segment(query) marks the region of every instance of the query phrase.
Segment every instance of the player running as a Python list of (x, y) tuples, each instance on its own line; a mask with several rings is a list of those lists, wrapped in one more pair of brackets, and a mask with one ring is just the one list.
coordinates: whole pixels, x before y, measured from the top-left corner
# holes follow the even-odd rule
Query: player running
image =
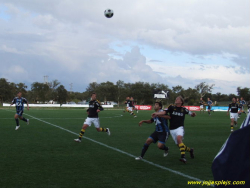
[(184, 125), (185, 115), (188, 114), (192, 117), (196, 117), (196, 113), (190, 111), (184, 107), (183, 108), (184, 100), (181, 96), (178, 96), (175, 101), (175, 105), (171, 105), (165, 110), (161, 112), (157, 112), (152, 114), (152, 117), (155, 117), (161, 115), (165, 115), (170, 114), (171, 119), (170, 120), (170, 133), (175, 143), (179, 147), (181, 155), (180, 161), (186, 164), (185, 151), (191, 152), (190, 153), (191, 158), (194, 158), (194, 150), (192, 147), (191, 149), (188, 147), (183, 143), (184, 131)]
[(88, 116), (83, 125), (78, 139), (74, 139), (75, 142), (81, 142), (82, 137), (84, 134), (87, 128), (91, 126), (92, 122), (93, 123), (95, 127), (98, 132), (106, 132), (109, 136), (111, 133), (109, 129), (110, 128), (104, 128), (100, 127), (100, 123), (98, 115), (99, 112), (104, 110), (99, 101), (97, 100), (96, 99), (96, 93), (92, 93), (91, 97), (91, 101), (89, 103), (89, 108), (87, 110)]
[(211, 116), (210, 110), (211, 111), (215, 112), (212, 110), (213, 101), (212, 103), (212, 100), (209, 98), (207, 98), (208, 112), (209, 116)]
[(14, 104), (15, 104), (16, 108), (16, 114), (14, 116), (16, 122), (16, 126), (15, 130), (18, 130), (20, 127), (19, 123), (19, 119), (20, 119), (26, 122), (28, 126), (29, 122), (29, 119), (26, 119), (26, 118), (22, 116), (24, 109), (24, 103), (28, 104), (27, 105), (27, 110), (29, 110), (29, 106), (28, 101), (24, 98), (22, 97), (22, 93), (20, 92), (18, 92), (16, 97), (13, 99), (11, 104), (10, 105), (10, 106)]
[(138, 114), (138, 110), (135, 106), (135, 101), (132, 96), (130, 99), (132, 103), (133, 108), (133, 112), (135, 109)]
[(200, 99), (200, 103), (199, 101), (200, 105), (200, 114), (202, 109), (203, 113), (204, 113), (204, 103), (205, 103), (201, 97)]
[[(163, 156), (166, 157), (168, 154), (168, 150), (169, 148), (165, 146), (165, 142), (167, 141), (169, 134), (168, 122), (167, 119), (170, 119), (170, 116), (166, 115), (159, 115), (152, 118), (149, 120), (143, 120), (139, 122), (139, 126), (142, 126), (143, 123), (155, 123), (155, 130), (146, 141), (142, 149), (141, 154), (140, 156), (135, 158), (135, 160), (142, 160), (148, 148), (151, 143), (156, 143), (158, 140), (158, 144), (157, 145), (159, 149), (164, 150), (164, 152)], [(158, 102), (155, 102), (154, 108), (155, 110), (155, 112), (162, 112), (162, 103)]]
[(241, 97), (239, 102), (240, 106), (239, 104), (240, 108), (239, 118), (241, 115), (241, 113), (245, 113), (246, 114), (244, 110), (244, 105), (246, 105), (246, 102), (243, 97)]
[(237, 127), (237, 123), (238, 115), (240, 111), (238, 111), (239, 107), (239, 105), (236, 101), (236, 99), (234, 96), (232, 99), (232, 103), (229, 104), (229, 109), (228, 107), (227, 115), (229, 115), (229, 111), (230, 111), (230, 115), (231, 125), (230, 123), (231, 128), (231, 132), (233, 132), (234, 125), (236, 127)]
[(127, 105), (125, 110), (129, 113), (135, 117), (138, 117), (134, 114), (133, 109), (133, 104), (129, 97), (127, 97), (125, 103)]
[(248, 111), (246, 112), (250, 113), (250, 101), (248, 101), (247, 105)]

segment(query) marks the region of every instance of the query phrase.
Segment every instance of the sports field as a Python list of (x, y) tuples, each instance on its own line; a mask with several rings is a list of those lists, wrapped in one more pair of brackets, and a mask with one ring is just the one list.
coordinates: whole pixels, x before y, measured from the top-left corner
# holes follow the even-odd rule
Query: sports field
[[(194, 148), (195, 159), (191, 159), (188, 152), (186, 154), (187, 164), (184, 164), (179, 161), (180, 153), (179, 149), (174, 143), (171, 137), (168, 140), (166, 145), (170, 148), (169, 154), (165, 159), (163, 156), (163, 151), (158, 149), (155, 144), (150, 145), (143, 161), (136, 161), (134, 157), (139, 156), (143, 145), (148, 136), (154, 131), (154, 124), (145, 124), (141, 127), (138, 126), (138, 121), (150, 119), (150, 116), (153, 111), (140, 111), (135, 118), (121, 110), (106, 110), (99, 113), (101, 126), (110, 128), (111, 132), (111, 137), (104, 133), (100, 133), (95, 130), (94, 126), (88, 128), (81, 143), (76, 143), (72, 140), (77, 138), (83, 122), (87, 115), (85, 109), (53, 109), (31, 108), (28, 112), (26, 108), (23, 116), (30, 119), (30, 124), (20, 121), (21, 128), (15, 132), (14, 108), (0, 108), (0, 188), (27, 188), (31, 187), (40, 188), (59, 188), (64, 187), (71, 188), (85, 187), (83, 188), (104, 187), (114, 188), (121, 187), (129, 188), (174, 187), (201, 187), (201, 185), (187, 185), (187, 181), (197, 180), (208, 181), (213, 179), (211, 168), (212, 161), (230, 133), (230, 121), (225, 112), (215, 112), (210, 116), (206, 113), (197, 112), (197, 116), (194, 118), (186, 115), (185, 126), (185, 137), (184, 141), (185, 145)], [(242, 117), (238, 121), (238, 125), (237, 129), (246, 116), (242, 113)]]

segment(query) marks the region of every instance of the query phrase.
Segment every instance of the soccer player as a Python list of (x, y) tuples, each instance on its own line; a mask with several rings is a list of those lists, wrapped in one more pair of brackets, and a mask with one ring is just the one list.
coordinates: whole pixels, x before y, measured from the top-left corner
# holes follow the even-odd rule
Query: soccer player
[(204, 102), (202, 98), (200, 98), (200, 114), (202, 109), (204, 114)]
[(138, 110), (135, 106), (135, 102), (132, 96), (130, 99), (132, 103), (133, 109), (134, 111), (135, 109), (138, 114)]
[(239, 102), (240, 104), (240, 108), (241, 112), (239, 114), (239, 118), (241, 115), (241, 113), (245, 113), (246, 114), (244, 110), (244, 105), (246, 105), (246, 102), (243, 97), (241, 97)]
[[(139, 122), (139, 126), (142, 126), (143, 123), (155, 123), (155, 130), (146, 141), (142, 149), (141, 154), (140, 156), (135, 158), (135, 160), (142, 160), (148, 148), (151, 143), (156, 143), (158, 140), (158, 144), (157, 145), (159, 149), (164, 150), (164, 152), (163, 156), (166, 157), (168, 154), (168, 150), (169, 148), (165, 146), (165, 142), (167, 141), (169, 135), (169, 131), (167, 119), (170, 119), (170, 116), (166, 115), (161, 115), (157, 116), (154, 117), (149, 120), (143, 120)], [(159, 112), (163, 111), (162, 108), (162, 103), (158, 102), (155, 102), (154, 108), (155, 112)]]
[(238, 111), (239, 107), (239, 105), (236, 101), (236, 99), (234, 96), (232, 99), (232, 103), (229, 104), (229, 109), (228, 107), (227, 115), (229, 115), (229, 111), (230, 111), (230, 115), (231, 125), (230, 123), (231, 128), (231, 132), (233, 132), (234, 125), (236, 128), (237, 126), (238, 113), (241, 111)]
[(87, 110), (88, 116), (83, 125), (78, 139), (74, 139), (75, 142), (79, 142), (80, 144), (83, 135), (88, 127), (93, 123), (95, 127), (98, 132), (106, 132), (109, 136), (111, 133), (109, 129), (110, 128), (104, 128), (100, 127), (100, 123), (98, 115), (99, 112), (103, 110), (103, 108), (98, 100), (96, 100), (96, 93), (92, 93), (91, 96), (91, 101), (89, 103), (89, 108)]
[(126, 106), (127, 104), (126, 111), (135, 117), (138, 117), (134, 114), (133, 110), (133, 106), (132, 102), (129, 97), (127, 97), (125, 102)]
[(156, 112), (152, 114), (152, 117), (155, 117), (159, 115), (165, 115), (169, 113), (171, 118), (170, 121), (170, 133), (175, 143), (179, 147), (181, 155), (180, 161), (184, 163), (187, 161), (185, 157), (185, 151), (190, 152), (191, 159), (192, 158), (194, 158), (194, 150), (192, 147), (191, 149), (188, 147), (183, 143), (184, 131), (184, 125), (185, 115), (188, 114), (192, 117), (196, 117), (196, 113), (190, 111), (184, 107), (183, 108), (184, 100), (181, 96), (178, 96), (175, 101), (175, 105), (171, 105), (165, 110), (161, 112)]
[(211, 115), (210, 111), (213, 111), (214, 112), (212, 109), (213, 102), (212, 101), (210, 98), (207, 98), (208, 111), (209, 117)]
[(19, 123), (19, 119), (25, 121), (27, 124), (28, 126), (29, 122), (29, 119), (26, 119), (26, 118), (22, 116), (24, 109), (24, 103), (28, 104), (27, 105), (27, 110), (29, 110), (29, 106), (28, 102), (24, 97), (23, 99), (22, 94), (23, 93), (19, 92), (17, 93), (17, 97), (16, 97), (11, 101), (13, 102), (9, 105), (11, 105), (15, 104), (16, 108), (16, 114), (14, 116), (16, 122), (16, 126), (15, 130), (18, 130), (20, 127)]

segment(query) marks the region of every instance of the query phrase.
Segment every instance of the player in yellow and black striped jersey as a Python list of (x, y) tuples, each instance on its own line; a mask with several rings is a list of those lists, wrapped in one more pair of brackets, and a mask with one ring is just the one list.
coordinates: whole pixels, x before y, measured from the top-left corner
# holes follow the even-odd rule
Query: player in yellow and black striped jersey
[(87, 128), (93, 124), (91, 123), (93, 123), (95, 127), (98, 132), (105, 132), (109, 135), (111, 134), (109, 128), (104, 128), (100, 127), (100, 123), (98, 115), (99, 112), (103, 110), (103, 108), (100, 103), (96, 98), (96, 93), (92, 93), (91, 96), (91, 101), (89, 103), (89, 108), (87, 110), (88, 116), (83, 125), (78, 139), (74, 139), (75, 142), (81, 142), (82, 137), (84, 134)]
[(195, 117), (196, 115), (195, 113), (188, 110), (187, 108), (183, 107), (184, 101), (184, 99), (180, 96), (178, 96), (175, 101), (175, 105), (170, 105), (167, 109), (162, 112), (153, 113), (151, 117), (155, 117), (159, 115), (167, 115), (169, 114), (171, 118), (169, 121), (170, 121), (170, 125), (169, 130), (170, 128), (170, 133), (175, 143), (179, 147), (181, 155), (180, 161), (186, 163), (185, 152), (185, 151), (190, 152), (191, 159), (192, 158), (194, 158), (194, 149), (192, 148), (187, 147), (183, 142), (184, 132), (184, 125), (185, 115), (188, 114), (192, 117)]

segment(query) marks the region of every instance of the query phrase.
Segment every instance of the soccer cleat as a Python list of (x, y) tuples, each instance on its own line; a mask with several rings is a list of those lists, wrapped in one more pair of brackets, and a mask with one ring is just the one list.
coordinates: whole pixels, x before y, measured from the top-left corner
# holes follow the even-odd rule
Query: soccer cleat
[(186, 163), (188, 161), (183, 157), (181, 158), (180, 159), (181, 162)]
[(15, 130), (18, 130), (20, 128), (20, 124), (19, 126), (16, 126)]
[(137, 116), (134, 116), (135, 119)]
[(194, 149), (192, 147), (190, 150), (190, 156), (193, 160), (194, 156)]
[(231, 129), (231, 132), (233, 132), (233, 129)]
[(27, 123), (28, 126), (29, 124), (29, 120), (28, 118), (26, 123)]
[(144, 159), (140, 156), (138, 157), (136, 157), (135, 160), (140, 160)]
[(79, 139), (74, 139), (74, 141), (80, 143), (82, 141)]
[(165, 150), (163, 156), (163, 157), (167, 157), (168, 153), (168, 150)]
[(106, 128), (107, 131), (106, 132), (110, 137), (111, 133), (109, 129), (110, 128)]

